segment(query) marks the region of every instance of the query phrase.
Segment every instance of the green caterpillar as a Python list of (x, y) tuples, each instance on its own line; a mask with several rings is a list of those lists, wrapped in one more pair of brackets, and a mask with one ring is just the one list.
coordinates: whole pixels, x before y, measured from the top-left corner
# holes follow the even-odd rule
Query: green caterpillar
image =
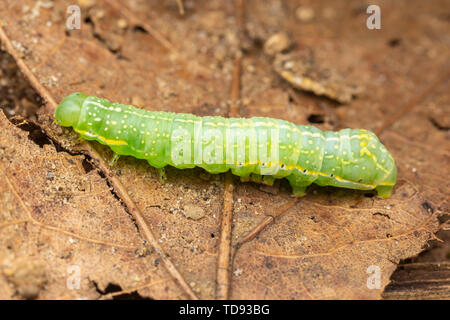
[(397, 170), (393, 158), (374, 133), (363, 129), (344, 129), (337, 132), (322, 131), (312, 126), (297, 125), (283, 120), (259, 117), (247, 118), (199, 117), (191, 114), (162, 112), (152, 112), (79, 93), (73, 93), (62, 100), (55, 113), (56, 120), (61, 126), (72, 127), (85, 139), (97, 141), (108, 146), (118, 155), (130, 155), (140, 159), (146, 159), (152, 167), (160, 168), (169, 165), (182, 169), (198, 166), (214, 174), (231, 170), (233, 174), (240, 176), (243, 181), (254, 180), (270, 184), (276, 179), (287, 178), (291, 185), (296, 196), (303, 196), (307, 187), (313, 183), (323, 186), (331, 186), (363, 190), (376, 189), (380, 197), (386, 198), (390, 196), (396, 181)]

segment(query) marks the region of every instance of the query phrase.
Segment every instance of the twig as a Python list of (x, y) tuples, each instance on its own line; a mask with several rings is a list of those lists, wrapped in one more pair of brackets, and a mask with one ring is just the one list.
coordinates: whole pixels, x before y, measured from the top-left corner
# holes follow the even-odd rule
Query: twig
[(232, 249), (231, 255), (232, 263), (233, 263), (237, 252), (242, 245), (254, 239), (258, 235), (279, 216), (287, 211), (295, 205), (299, 200), (299, 198), (294, 198), (293, 200), (289, 201), (285, 204), (276, 210), (274, 214), (266, 216), (256, 227), (249, 232), (234, 245)]
[[(230, 280), (231, 237), (233, 210), (233, 195), (234, 187), (231, 174), (229, 171), (225, 177), (224, 206), (222, 217), (221, 232), (219, 247), (218, 263), (217, 268), (217, 277), (216, 298), (222, 300), (228, 299), (229, 294)], [(229, 117), (236, 117), (239, 113), (239, 105), (238, 101), (240, 94), (241, 61), (239, 53), (235, 59), (233, 74), (233, 80), (231, 88), (231, 102), (229, 112)]]
[(239, 28), (239, 32), (244, 32), (245, 26), (245, 0), (236, 0), (236, 13), (238, 28)]
[[(143, 236), (161, 257), (169, 273), (179, 284), (186, 294), (191, 299), (197, 299), (195, 294), (178, 271), (161, 247), (159, 245), (144, 219), (143, 215), (128, 194), (126, 189), (117, 177), (113, 173), (105, 161), (95, 149), (89, 143), (84, 142), (88, 155), (94, 160), (98, 167), (105, 175), (116, 193), (135, 220)], [(11, 41), (0, 25), (0, 40), (4, 45), (7, 52), (13, 56), (19, 68), (29, 81), (33, 87), (47, 103), (44, 110), (47, 114), (52, 114), (56, 108), (57, 104), (50, 93), (39, 81), (13, 47)]]
[(185, 13), (184, 7), (183, 0), (177, 0), (177, 3), (180, 15), (184, 15)]
[(221, 233), (220, 238), (218, 259), (217, 268), (217, 276), (216, 299), (223, 300), (228, 299), (229, 295), (230, 267), (231, 237), (233, 210), (233, 199), (234, 187), (231, 173), (226, 173), (225, 178), (224, 207), (222, 217)]
[(143, 215), (129, 195), (126, 189), (117, 177), (112, 172), (109, 166), (95, 150), (90, 146), (89, 154), (96, 162), (98, 167), (108, 178), (116, 193), (124, 204), (125, 204), (129, 212), (135, 220), (140, 230), (144, 237), (160, 256), (164, 263), (168, 271), (184, 290), (190, 299), (197, 299), (195, 294), (171, 261), (166, 254), (157, 241), (145, 220)]
[[(232, 266), (232, 262), (230, 265), (231, 253), (231, 249), (233, 206), (233, 192), (234, 188), (231, 173), (227, 173), (225, 180), (224, 205), (222, 220), (217, 271), (217, 277), (216, 298), (221, 300), (228, 299), (229, 295), (230, 281), (230, 275)], [(239, 114), (239, 104), (241, 81), (241, 56), (239, 51), (235, 58), (232, 78), (231, 93), (230, 92), (231, 102), (229, 112), (229, 117), (237, 117)], [(245, 15), (245, 11), (244, 0), (236, 0), (236, 15), (238, 23), (239, 37), (240, 38), (243, 31)]]
[(273, 222), (275, 218), (287, 211), (295, 205), (299, 200), (299, 198), (294, 198), (293, 200), (289, 201), (278, 209), (277, 210), (273, 215), (269, 215), (264, 218), (257, 226), (248, 233), (240, 240), (235, 244), (235, 250), (241, 246), (243, 244), (255, 238), (260, 232), (264, 230), (266, 226)]

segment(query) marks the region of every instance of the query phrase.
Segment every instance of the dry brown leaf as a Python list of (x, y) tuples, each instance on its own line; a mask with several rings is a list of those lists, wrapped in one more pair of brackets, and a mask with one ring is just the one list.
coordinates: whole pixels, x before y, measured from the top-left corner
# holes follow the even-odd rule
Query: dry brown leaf
[[(27, 137), (27, 133), (14, 126), (0, 112), (0, 191), (2, 208), (0, 219), (0, 242), (2, 246), (0, 253), (0, 267), (3, 275), (0, 279), (0, 291), (3, 298), (38, 298), (51, 299), (98, 298), (108, 285), (114, 284), (124, 288), (129, 288), (146, 284), (159, 287), (160, 298), (178, 298), (178, 289), (164, 269), (156, 261), (160, 258), (155, 254), (138, 254), (143, 243), (135, 225), (103, 179), (93, 170), (86, 173), (83, 165), (84, 157), (71, 155), (65, 152), (57, 152), (51, 144), (44, 144), (41, 148)], [(66, 284), (77, 268), (81, 276), (80, 290), (70, 290)], [(36, 269), (42, 271), (35, 275)]]
[[(273, 72), (271, 61), (254, 46), (242, 58), (241, 116), (272, 116), (304, 124), (315, 113), (325, 114), (327, 121), (317, 125), (323, 129), (353, 127), (372, 129), (382, 128), (380, 137), (398, 162), (399, 180), (392, 197), (386, 200), (355, 191), (313, 187), (308, 195), (279, 217), (253, 240), (242, 245), (235, 254), (232, 268), (231, 299), (379, 298), (398, 262), (421, 252), (438, 227), (437, 216), (448, 211), (449, 178), (445, 170), (448, 166), (448, 135), (424, 116), (435, 101), (449, 106), (448, 82), (439, 82), (434, 92), (391, 125), (385, 126), (398, 109), (428, 87), (447, 66), (449, 51), (443, 40), (446, 22), (440, 18), (440, 5), (423, 2), (420, 12), (408, 3), (397, 2), (386, 4), (385, 26), (398, 21), (397, 13), (415, 15), (416, 29), (404, 24), (374, 32), (365, 28), (365, 14), (358, 13), (359, 2), (327, 4), (337, 15), (316, 16), (314, 23), (300, 25), (293, 14), (300, 1), (247, 2), (246, 29), (253, 42), (284, 29), (299, 47), (310, 47), (323, 54), (357, 83), (365, 85), (364, 95), (344, 106), (337, 107), (330, 101), (294, 91)], [(235, 55), (240, 47), (233, 1), (199, 1), (181, 18), (176, 6), (168, 7), (161, 2), (121, 2), (113, 0), (98, 0), (83, 10), (82, 29), (66, 31), (64, 14), (70, 1), (56, 1), (51, 8), (37, 7), (35, 0), (0, 2), (1, 40), (32, 84), (43, 97), (58, 102), (67, 94), (79, 91), (124, 103), (139, 102), (144, 109), (194, 113), (200, 115), (227, 115)], [(105, 180), (94, 170), (85, 173), (82, 157), (56, 151), (50, 144), (40, 148), (26, 138), (26, 134), (2, 118), (0, 134), (2, 207), (0, 242), (3, 249), (0, 254), (3, 275), (0, 279), (0, 296), (4, 298), (18, 297), (22, 283), (13, 278), (14, 270), (21, 270), (17, 256), (25, 257), (25, 263), (36, 263), (45, 270), (34, 284), (39, 298), (76, 297), (99, 298), (112, 283), (150, 298), (186, 298), (186, 294), (163, 267), (157, 254), (143, 246), (141, 234), (124, 208), (111, 192)], [(194, 292), (201, 298), (214, 298), (224, 184), (222, 176), (204, 175), (202, 170), (167, 170), (167, 181), (160, 182), (157, 172), (144, 162), (123, 156), (112, 169), (144, 216), (156, 238)], [(289, 189), (283, 181), (278, 194), (263, 192), (258, 185), (235, 183), (232, 240), (234, 245), (261, 221), (291, 199)], [(72, 154), (81, 151), (75, 135), (51, 123), (52, 106), (50, 102), (38, 121), (47, 135)], [(67, 290), (67, 267), (73, 263), (81, 267), (82, 290)], [(368, 289), (371, 266), (380, 267), (381, 283), (379, 289)], [(197, 220), (185, 217), (185, 208), (194, 204), (201, 208), (203, 217)], [(389, 41), (400, 34), (405, 38), (399, 46), (389, 47)], [(94, 143), (106, 160), (111, 152)], [(314, 12), (322, 12), (324, 4), (317, 3)], [(54, 180), (48, 184), (49, 171)]]

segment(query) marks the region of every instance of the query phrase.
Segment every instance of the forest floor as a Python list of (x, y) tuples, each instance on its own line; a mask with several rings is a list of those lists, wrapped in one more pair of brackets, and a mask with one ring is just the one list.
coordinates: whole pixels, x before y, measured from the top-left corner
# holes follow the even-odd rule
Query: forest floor
[[(374, 1), (382, 10), (381, 30), (369, 30), (366, 25), (368, 3), (361, 1), (211, 1), (200, 3), (189, 1), (166, 1), (151, 5), (143, 1), (78, 0), (82, 16), (80, 29), (68, 30), (66, 24), (68, 1), (2, 1), (0, 11), (0, 139), (0, 299), (146, 298), (167, 299), (195, 298), (272, 299), (450, 299), (449, 161), (450, 147), (450, 53), (449, 14), (442, 11), (447, 1)], [(211, 175), (200, 169), (185, 170), (167, 169), (165, 180), (144, 161), (124, 156), (111, 168), (111, 150), (98, 144), (81, 141), (76, 134), (53, 123), (53, 111), (63, 96), (79, 91), (147, 109), (224, 116), (262, 116), (285, 119), (298, 124), (312, 124), (323, 130), (337, 130), (348, 127), (372, 129), (393, 155), (398, 167), (398, 182), (390, 199), (380, 199), (375, 193), (313, 186), (304, 198), (292, 199), (289, 185), (284, 179), (271, 186), (241, 182), (225, 174)], [(371, 288), (368, 283), (373, 265), (380, 271), (380, 283)], [(81, 286), (75, 291), (67, 287), (67, 279), (75, 275), (79, 277)], [(297, 75), (310, 80), (308, 87), (296, 82)]]

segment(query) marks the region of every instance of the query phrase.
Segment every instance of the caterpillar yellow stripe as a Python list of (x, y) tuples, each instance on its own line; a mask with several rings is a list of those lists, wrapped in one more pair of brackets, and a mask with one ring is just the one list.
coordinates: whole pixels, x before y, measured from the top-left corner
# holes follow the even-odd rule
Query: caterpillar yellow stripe
[(322, 131), (312, 126), (298, 125), (284, 120), (260, 117), (246, 118), (226, 118), (215, 116), (199, 117), (192, 114), (148, 111), (128, 105), (113, 103), (108, 100), (79, 93), (74, 93), (64, 98), (55, 111), (55, 119), (61, 126), (72, 127), (85, 139), (97, 141), (108, 146), (118, 155), (130, 155), (140, 159), (146, 159), (150, 165), (159, 168), (170, 165), (180, 169), (200, 167), (211, 173), (221, 173), (230, 170), (244, 181), (253, 180), (270, 184), (276, 179), (287, 178), (291, 185), (296, 196), (303, 196), (307, 187), (313, 183), (323, 186), (330, 186), (364, 190), (376, 189), (380, 197), (386, 198), (390, 196), (396, 181), (397, 171), (393, 157), (373, 132), (362, 129), (344, 129), (337, 132)]

